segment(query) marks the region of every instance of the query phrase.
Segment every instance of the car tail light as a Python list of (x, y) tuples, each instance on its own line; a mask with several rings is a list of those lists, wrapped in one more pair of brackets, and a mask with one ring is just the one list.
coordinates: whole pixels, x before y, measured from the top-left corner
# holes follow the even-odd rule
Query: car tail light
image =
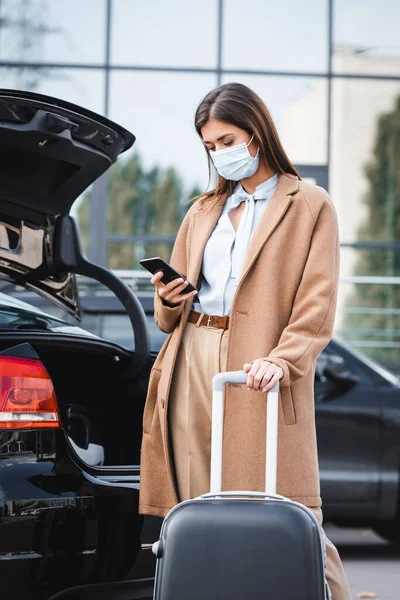
[(41, 361), (28, 358), (0, 355), (0, 429), (13, 429), (56, 428), (60, 427), (58, 408), (52, 381)]

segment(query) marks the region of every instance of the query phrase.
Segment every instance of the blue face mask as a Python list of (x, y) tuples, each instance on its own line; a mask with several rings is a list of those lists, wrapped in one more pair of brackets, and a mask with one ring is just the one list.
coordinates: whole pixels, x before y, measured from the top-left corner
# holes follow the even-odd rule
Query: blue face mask
[(228, 180), (238, 181), (242, 179), (250, 177), (257, 171), (259, 164), (259, 147), (255, 157), (252, 157), (249, 152), (248, 148), (254, 137), (254, 133), (248, 144), (244, 142), (235, 146), (210, 153), (211, 158), (216, 169), (221, 176)]

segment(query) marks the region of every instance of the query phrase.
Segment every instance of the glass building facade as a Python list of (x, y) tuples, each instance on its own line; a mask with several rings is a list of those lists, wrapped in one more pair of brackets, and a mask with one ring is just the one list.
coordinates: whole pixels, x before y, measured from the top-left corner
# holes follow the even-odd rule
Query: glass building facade
[(248, 85), (264, 99), (276, 124), (285, 149), (302, 176), (329, 190), (339, 217), (341, 248), (341, 281), (335, 334), (373, 358), (400, 363), (399, 251), (400, 238), (400, 44), (398, 40), (400, 4), (397, 0), (208, 0), (197, 2), (178, 0), (0, 0), (0, 69), (3, 87), (30, 90), (62, 98), (101, 113), (132, 131), (137, 139), (134, 147), (78, 200), (75, 208), (90, 259), (117, 269), (137, 269), (140, 257), (158, 254), (167, 259), (188, 199), (207, 188), (209, 179), (206, 155), (193, 126), (194, 111), (205, 94), (222, 82), (237, 81)]

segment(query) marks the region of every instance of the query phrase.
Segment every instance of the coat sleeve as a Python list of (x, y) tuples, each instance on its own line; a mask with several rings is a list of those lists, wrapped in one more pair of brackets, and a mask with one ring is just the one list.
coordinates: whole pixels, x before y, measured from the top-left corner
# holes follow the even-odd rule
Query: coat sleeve
[[(171, 266), (182, 275), (187, 276), (187, 249), (189, 246), (189, 235), (192, 216), (196, 202), (187, 212), (181, 224), (176, 237), (171, 255), (170, 262)], [(183, 310), (185, 302), (181, 302), (178, 306), (172, 306), (165, 303), (158, 293), (156, 287), (154, 299), (154, 319), (156, 324), (160, 330), (166, 333), (171, 333), (175, 327)]]
[(337, 303), (340, 263), (340, 250), (337, 214), (332, 201), (325, 191), (325, 197), (315, 222), (308, 255), (301, 281), (296, 294), (291, 315), (288, 323), (282, 333), (277, 346), (264, 359), (281, 367), (283, 371), (283, 376), (280, 381), (280, 385), (285, 386), (291, 385), (308, 373), (313, 363), (331, 339), (334, 325)]

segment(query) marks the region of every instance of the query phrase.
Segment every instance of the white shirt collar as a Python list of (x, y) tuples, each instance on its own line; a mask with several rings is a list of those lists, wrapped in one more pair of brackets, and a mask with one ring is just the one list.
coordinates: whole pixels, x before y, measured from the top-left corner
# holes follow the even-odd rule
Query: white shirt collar
[(236, 185), (232, 194), (228, 199), (229, 208), (231, 209), (239, 204), (244, 200), (249, 199), (252, 197), (256, 200), (262, 200), (267, 198), (272, 190), (275, 188), (278, 182), (279, 174), (275, 173), (274, 175), (265, 181), (256, 186), (255, 190), (253, 194), (248, 194), (244, 189), (240, 182)]

